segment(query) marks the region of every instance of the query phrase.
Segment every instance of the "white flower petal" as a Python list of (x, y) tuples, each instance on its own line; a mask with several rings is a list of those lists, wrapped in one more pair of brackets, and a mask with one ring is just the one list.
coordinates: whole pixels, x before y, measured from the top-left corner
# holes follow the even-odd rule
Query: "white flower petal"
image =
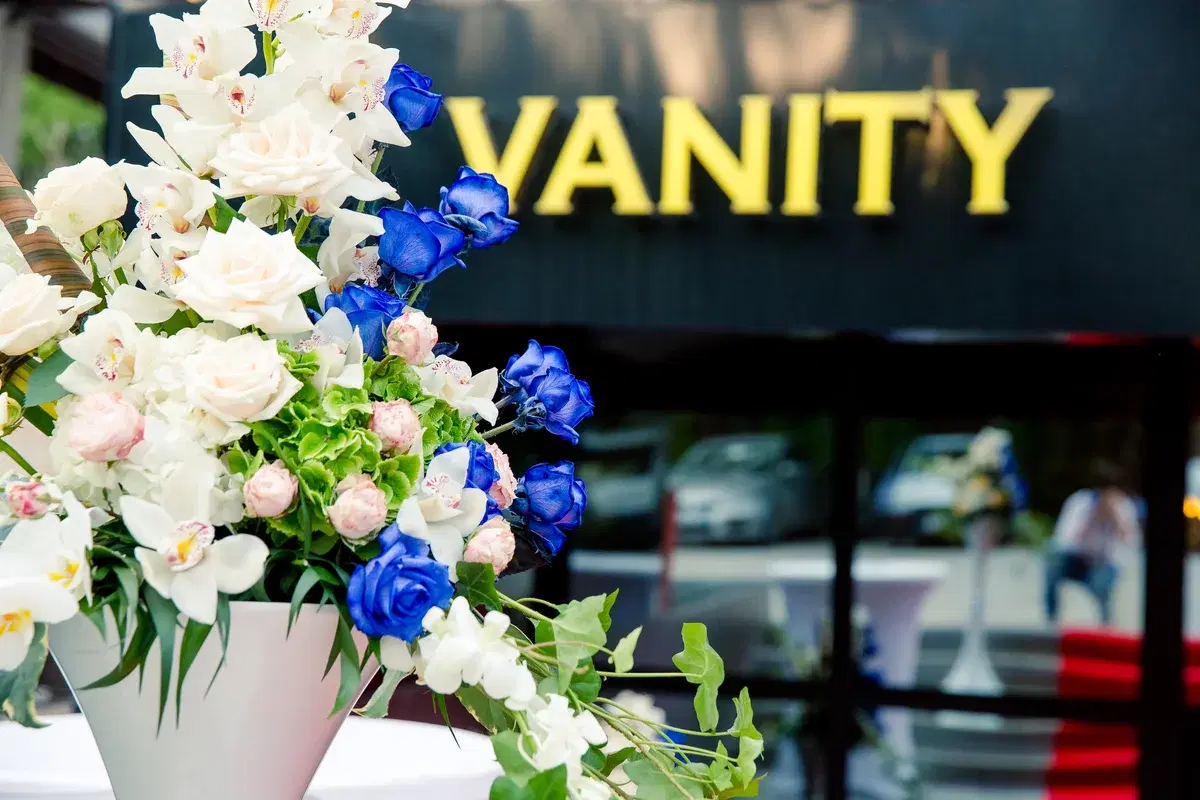
[(136, 541), (145, 548), (156, 549), (174, 529), (175, 521), (162, 507), (129, 495), (125, 495), (120, 498), (119, 504), (120, 516)]
[(154, 550), (143, 548), (135, 549), (135, 555), (142, 569), (145, 581), (157, 592), (165, 598), (170, 599), (172, 594), (172, 585), (175, 574), (171, 570), (164, 557)]
[(263, 567), (269, 551), (267, 545), (258, 537), (246, 534), (238, 534), (216, 541), (208, 550), (205, 558), (211, 561), (214, 568), (217, 589), (226, 594), (236, 594), (247, 590), (253, 586), (263, 574)]
[(416, 667), (408, 644), (399, 638), (388, 636), (382, 636), (379, 645), (380, 660), (384, 668), (410, 674)]
[(178, 304), (166, 298), (130, 285), (119, 285), (109, 298), (108, 303), (109, 308), (122, 311), (130, 316), (135, 322), (143, 324), (154, 324), (165, 322), (181, 309)]
[(209, 625), (215, 623), (218, 591), (214, 565), (206, 558), (194, 567), (175, 573), (171, 586), (171, 598), (180, 612), (199, 623)]
[(33, 638), (34, 626), (30, 624), (15, 632), (10, 631), (0, 634), (0, 671), (12, 671), (17, 669), (25, 659)]

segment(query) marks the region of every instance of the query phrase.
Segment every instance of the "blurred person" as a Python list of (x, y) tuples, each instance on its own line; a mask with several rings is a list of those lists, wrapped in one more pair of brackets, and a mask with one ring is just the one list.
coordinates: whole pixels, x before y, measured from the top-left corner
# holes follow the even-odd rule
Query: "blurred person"
[(1067, 498), (1058, 517), (1046, 559), (1045, 605), (1047, 618), (1052, 623), (1057, 622), (1059, 584), (1067, 580), (1084, 585), (1098, 603), (1102, 626), (1112, 625), (1111, 599), (1120, 571), (1115, 557), (1121, 544), (1132, 547), (1140, 541), (1141, 529), (1137, 504), (1125, 488), (1124, 478), (1119, 468), (1110, 462), (1097, 459), (1091, 466), (1090, 488), (1078, 490)]

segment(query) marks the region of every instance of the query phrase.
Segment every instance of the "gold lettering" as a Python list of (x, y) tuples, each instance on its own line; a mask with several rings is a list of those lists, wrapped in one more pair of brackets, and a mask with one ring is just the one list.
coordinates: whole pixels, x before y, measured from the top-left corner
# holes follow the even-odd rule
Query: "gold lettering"
[(1009, 208), (1005, 195), (1006, 162), (1036, 116), (1054, 94), (1050, 88), (1014, 88), (1006, 91), (1006, 106), (990, 130), (977, 105), (978, 92), (971, 90), (947, 90), (934, 93), (937, 104), (972, 163), (971, 198), (966, 208), (970, 214), (1004, 214)]
[(788, 216), (813, 216), (821, 212), (817, 198), (818, 186), (818, 171), (821, 125), (821, 96), (814, 94), (797, 94), (789, 97), (789, 112), (785, 196), (780, 212)]
[(663, 214), (682, 215), (691, 213), (691, 158), (695, 157), (731, 201), (731, 212), (742, 215), (767, 214), (771, 208), (768, 197), (771, 98), (766, 95), (748, 95), (741, 98), (742, 117), (740, 157), (733, 152), (704, 116), (692, 99), (664, 97), (663, 144), (661, 194), (658, 210)]
[(510, 212), (517, 210), (517, 199), (534, 155), (557, 105), (557, 99), (549, 96), (520, 97), (520, 111), (511, 133), (499, 158), (486, 118), (484, 99), (479, 97), (446, 97), (445, 103), (468, 165), (478, 172), (492, 173), (510, 192)]
[(890, 215), (895, 210), (891, 200), (894, 124), (898, 120), (926, 122), (931, 114), (932, 92), (927, 89), (917, 92), (827, 92), (825, 102), (825, 120), (829, 123), (848, 121), (861, 121), (858, 200), (855, 205), (855, 212), (860, 215)]
[[(546, 215), (567, 215), (574, 209), (571, 200), (576, 188), (610, 188), (614, 197), (613, 212), (619, 215), (647, 215), (654, 210), (617, 113), (616, 97), (579, 97), (578, 104), (579, 112), (569, 132), (541, 195), (534, 207), (536, 213)], [(593, 148), (598, 153), (599, 161), (589, 161)]]

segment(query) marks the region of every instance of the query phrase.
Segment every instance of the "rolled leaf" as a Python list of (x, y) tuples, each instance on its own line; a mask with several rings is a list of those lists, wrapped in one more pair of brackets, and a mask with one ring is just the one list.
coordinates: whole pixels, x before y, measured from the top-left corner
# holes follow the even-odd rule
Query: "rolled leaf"
[(52, 232), (41, 228), (31, 233), (26, 233), (27, 221), (35, 215), (36, 209), (7, 163), (0, 157), (0, 220), (7, 228), (31, 269), (36, 273), (49, 277), (51, 283), (61, 286), (65, 296), (75, 296), (91, 288), (91, 280), (83, 273)]

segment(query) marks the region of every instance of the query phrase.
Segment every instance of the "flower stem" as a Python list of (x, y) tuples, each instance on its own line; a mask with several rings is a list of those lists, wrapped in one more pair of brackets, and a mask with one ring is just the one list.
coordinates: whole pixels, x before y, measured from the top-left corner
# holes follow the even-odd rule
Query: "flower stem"
[(384, 157), (385, 149), (385, 145), (379, 144), (379, 148), (373, 161), (371, 170), (373, 174), (377, 174), (381, 166)]
[(295, 229), (294, 238), (297, 245), (300, 243), (311, 222), (312, 216), (306, 213), (304, 213), (298, 221)]
[(264, 75), (268, 75), (273, 74), (275, 58), (275, 52), (273, 38), (271, 32), (267, 31), (262, 31), (262, 37), (263, 51), (266, 67)]
[(515, 421), (511, 421), (489, 429), (481, 434), (482, 438), (486, 440), (493, 438), (514, 428), (515, 426)]
[(34, 467), (10, 444), (5, 439), (0, 439), (0, 452), (5, 454), (30, 476), (37, 474), (38, 470)]
[(553, 620), (545, 615), (501, 593), (498, 592), (502, 605), (513, 609), (519, 611), (527, 617), (541, 621), (552, 622)]
[(671, 672), (647, 673), (622, 673), (602, 671), (597, 671), (597, 675), (608, 678), (616, 678), (639, 679), (644, 678), (648, 679), (657, 678), (683, 678), (687, 676), (682, 673)]
[(410, 306), (413, 305), (425, 287), (424, 281), (416, 284), (410, 295), (406, 300), (406, 304)]
[(623, 800), (634, 800), (632, 796), (627, 793), (616, 783), (607, 776), (587, 764), (583, 764), (584, 771), (594, 778), (603, 782), (619, 797)]

